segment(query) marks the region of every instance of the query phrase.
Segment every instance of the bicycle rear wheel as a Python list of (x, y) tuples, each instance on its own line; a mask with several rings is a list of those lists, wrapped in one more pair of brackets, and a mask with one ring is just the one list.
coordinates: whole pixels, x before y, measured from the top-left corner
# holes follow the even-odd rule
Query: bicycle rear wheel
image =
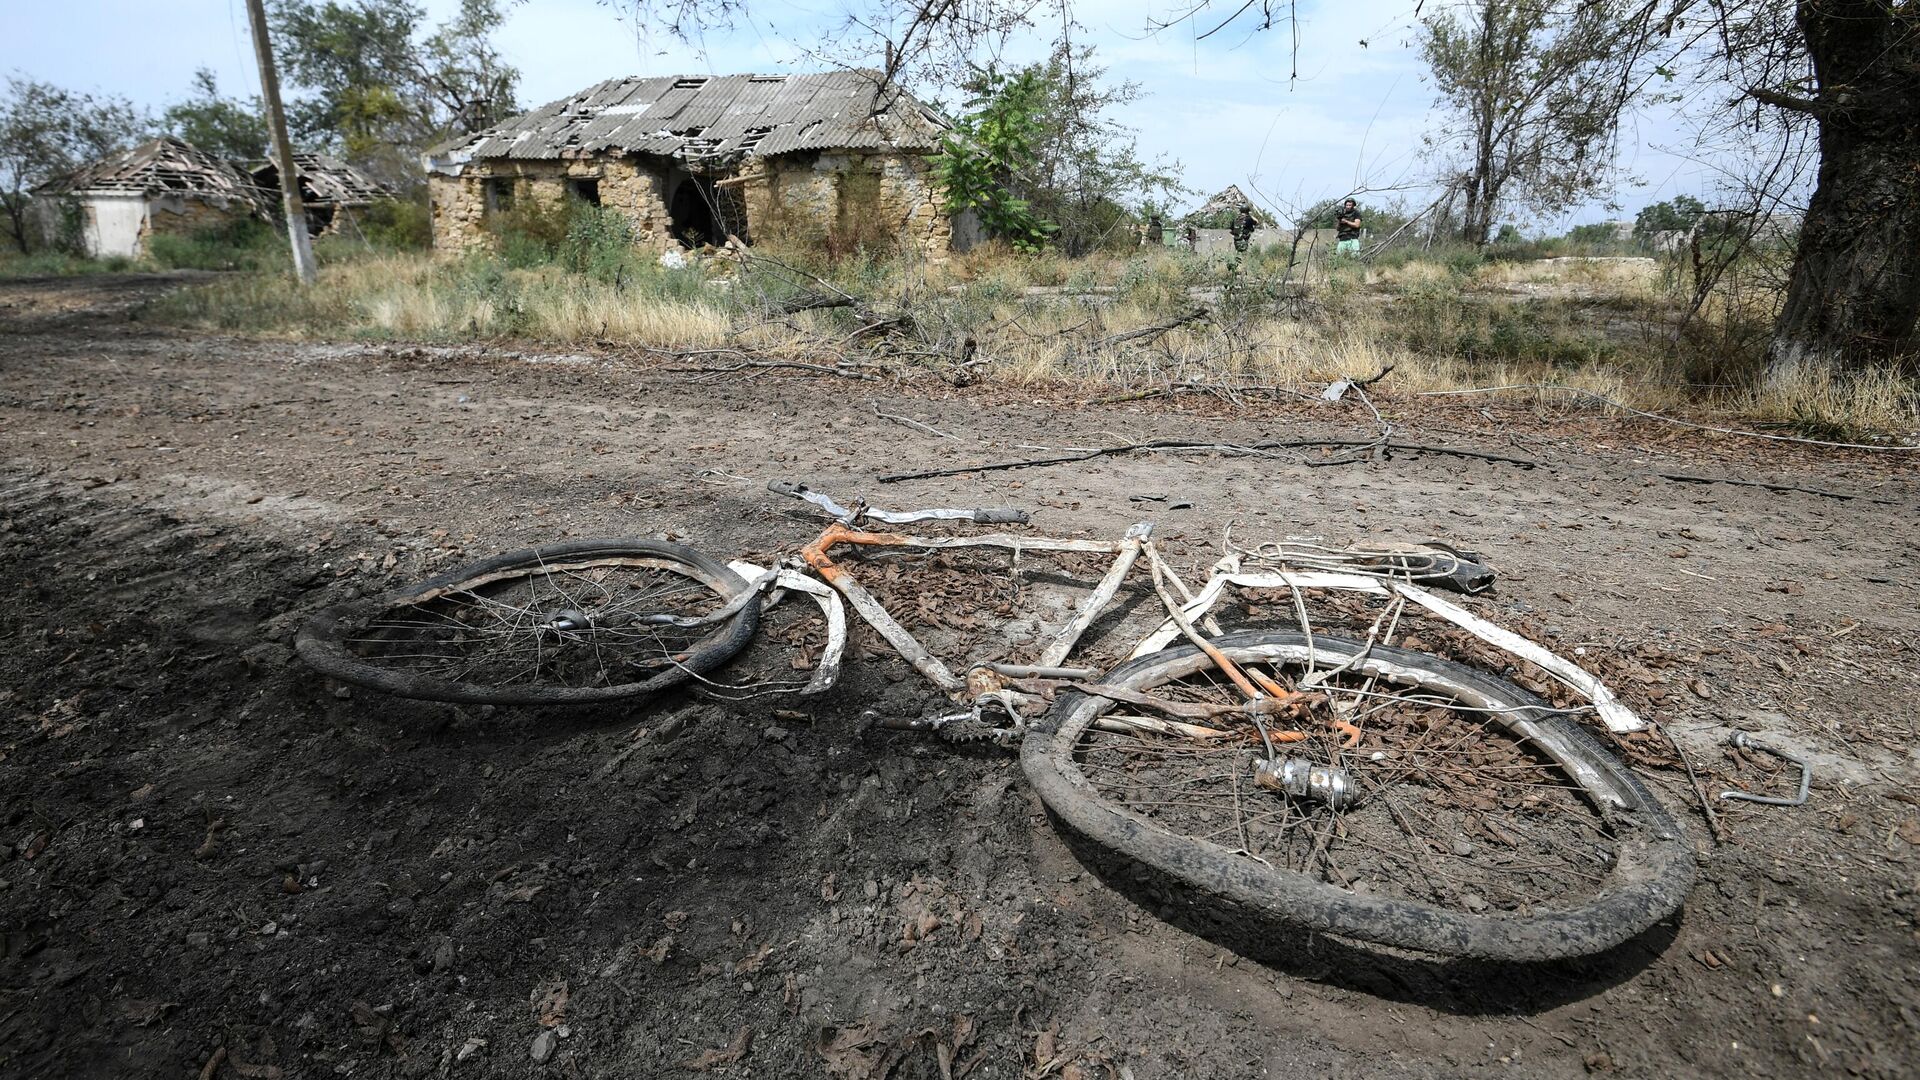
[(582, 704), (652, 694), (716, 668), (746, 645), (758, 627), (759, 604), (752, 600), (716, 622), (684, 627), (664, 617), (692, 620), (714, 615), (749, 588), (747, 582), (718, 562), (686, 546), (655, 540), (615, 539), (551, 544), (507, 553), (446, 573), (399, 592), (325, 609), (308, 622), (296, 639), (297, 652), (309, 665), (335, 678), (400, 696), (456, 702), (522, 705)]
[[(1172, 883), (1229, 921), (1278, 923), (1442, 955), (1505, 960), (1544, 960), (1596, 953), (1633, 937), (1677, 909), (1691, 885), (1694, 858), (1683, 830), (1631, 772), (1582, 728), (1517, 686), (1452, 662), (1408, 650), (1290, 632), (1242, 632), (1215, 639), (1234, 662), (1266, 670), (1288, 689), (1307, 671), (1351, 666), (1324, 685), (1325, 701), (1299, 723), (1305, 740), (1278, 743), (1275, 756), (1339, 770), (1346, 793), (1273, 791), (1256, 780), (1254, 764), (1267, 758), (1262, 732), (1244, 715), (1213, 721), (1225, 734), (1202, 740), (1162, 734), (1125, 722), (1132, 708), (1081, 693), (1064, 693), (1024, 741), (1022, 769), (1058, 822), (1096, 846), (1150, 869), (1142, 878)], [(1189, 645), (1138, 658), (1113, 670), (1106, 683), (1170, 700), (1233, 702), (1233, 688), (1205, 654)], [(1357, 744), (1343, 747), (1327, 720), (1334, 715), (1361, 728)]]

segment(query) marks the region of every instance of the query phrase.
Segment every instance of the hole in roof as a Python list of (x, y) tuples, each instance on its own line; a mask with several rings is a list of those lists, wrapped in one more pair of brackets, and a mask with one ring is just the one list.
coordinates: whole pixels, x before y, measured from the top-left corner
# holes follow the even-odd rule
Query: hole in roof
[(748, 77), (750, 82), (759, 82), (772, 83), (785, 81), (787, 77), (783, 75), (756, 75)]
[(698, 88), (704, 85), (707, 79), (703, 77), (698, 78), (685, 78), (679, 79), (673, 84), (673, 88)]

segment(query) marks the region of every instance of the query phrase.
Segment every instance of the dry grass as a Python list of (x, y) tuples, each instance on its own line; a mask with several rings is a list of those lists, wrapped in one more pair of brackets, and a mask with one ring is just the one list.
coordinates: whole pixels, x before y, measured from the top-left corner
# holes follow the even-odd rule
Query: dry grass
[[(1229, 276), (1220, 265), (1169, 252), (1142, 258), (1028, 259), (976, 253), (941, 264), (867, 264), (818, 269), (846, 290), (912, 315), (919, 340), (893, 362), (940, 367), (971, 337), (993, 378), (1020, 384), (1083, 384), (1134, 389), (1173, 381), (1315, 389), (1338, 377), (1369, 375), (1392, 363), (1396, 389), (1410, 392), (1520, 383), (1566, 384), (1643, 408), (1782, 421), (1816, 433), (1912, 432), (1920, 387), (1892, 373), (1847, 380), (1818, 372), (1789, 372), (1762, 383), (1726, 380), (1705, 389), (1692, 383), (1701, 360), (1683, 353), (1663, 320), (1678, 301), (1653, 260), (1545, 260), (1528, 263), (1411, 262), (1374, 268), (1349, 267), (1308, 285), (1282, 281), (1256, 259)], [(161, 317), (199, 327), (312, 336), (437, 340), (508, 337), (568, 344), (616, 342), (666, 349), (751, 348), (782, 356), (831, 362), (875, 346), (845, 309), (782, 317), (769, 314), (768, 296), (808, 284), (806, 273), (744, 274), (735, 266), (673, 272), (647, 266), (609, 281), (548, 266), (515, 270), (486, 259), (446, 262), (415, 255), (372, 258), (327, 268), (318, 287), (305, 293), (274, 276), (238, 275), (163, 301)], [(1735, 342), (1731, 327), (1760, 308), (1744, 296), (1708, 303), (1704, 326)], [(1210, 308), (1209, 318), (1160, 333), (1117, 340), (1123, 334), (1172, 322), (1199, 303)]]

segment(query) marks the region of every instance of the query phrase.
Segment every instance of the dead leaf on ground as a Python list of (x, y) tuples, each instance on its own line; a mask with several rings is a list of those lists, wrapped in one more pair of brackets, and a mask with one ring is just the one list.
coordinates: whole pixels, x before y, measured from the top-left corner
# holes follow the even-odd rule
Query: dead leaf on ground
[(677, 910), (666, 913), (663, 917), (663, 922), (671, 929), (676, 931), (684, 927), (688, 920), (689, 916), (685, 910)]
[(504, 899), (509, 902), (528, 903), (545, 889), (545, 885), (529, 885), (510, 890), (504, 894)]
[(538, 1024), (548, 1028), (558, 1027), (564, 1021), (569, 1003), (570, 993), (567, 982), (562, 980), (535, 989), (529, 997), (534, 1010)]
[(751, 1028), (743, 1025), (726, 1048), (712, 1049), (703, 1052), (697, 1057), (682, 1063), (684, 1067), (702, 1071), (707, 1071), (718, 1065), (735, 1063), (745, 1058), (750, 1050), (753, 1036)]
[(1051, 1063), (1058, 1054), (1058, 1038), (1059, 1022), (1055, 1021), (1037, 1035), (1034, 1050), (1034, 1065), (1043, 1067)]
[(879, 1061), (880, 1053), (872, 1051), (878, 1041), (868, 1020), (854, 1026), (823, 1029), (815, 1047), (829, 1074), (842, 1080), (873, 1080), (873, 1071)]
[(168, 1011), (178, 1007), (178, 1002), (165, 1002), (148, 999), (126, 999), (119, 1004), (119, 1011), (123, 1018), (137, 1026), (148, 1026), (160, 1019)]
[(1896, 826), (1895, 833), (1909, 844), (1920, 847), (1920, 819), (1909, 819)]
[(734, 966), (734, 975), (739, 976), (749, 975), (759, 970), (773, 950), (773, 944), (764, 942), (755, 953), (736, 962)]
[(664, 963), (669, 955), (675, 940), (673, 935), (664, 935), (650, 948), (643, 954), (656, 965)]

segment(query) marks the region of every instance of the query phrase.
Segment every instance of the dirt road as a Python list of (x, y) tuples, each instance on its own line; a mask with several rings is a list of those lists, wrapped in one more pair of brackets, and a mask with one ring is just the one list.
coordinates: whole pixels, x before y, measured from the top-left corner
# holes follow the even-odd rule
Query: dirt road
[[(699, 378), (605, 356), (243, 341), (179, 335), (140, 321), (140, 301), (172, 281), (105, 278), (0, 283), (0, 719), (0, 1074), (11, 1076), (412, 1076), (1273, 1077), (1912, 1075), (1920, 1030), (1920, 810), (1915, 801), (1920, 708), (1920, 473), (1892, 462), (1597, 420), (1383, 398), (1406, 438), (1538, 459), (1539, 468), (1433, 455), (1326, 468), (1292, 456), (1150, 455), (882, 486), (875, 475), (1170, 436), (1237, 442), (1369, 431), (1359, 407), (1290, 403), (1237, 412), (1210, 400), (1081, 407), (1068, 395), (791, 376)], [(1006, 752), (871, 730), (863, 710), (916, 707), (926, 691), (877, 646), (853, 663), (844, 687), (800, 712), (777, 696), (725, 706), (693, 697), (562, 714), (400, 702), (326, 683), (292, 659), (291, 631), (316, 608), (496, 550), (570, 536), (670, 535), (717, 554), (791, 550), (818, 528), (763, 491), (777, 477), (890, 505), (1023, 504), (1047, 532), (1111, 536), (1149, 514), (1183, 565), (1209, 563), (1222, 537), (1448, 538), (1487, 554), (1505, 575), (1484, 610), (1577, 650), (1688, 751), (1708, 787), (1787, 782), (1727, 753), (1727, 732), (1749, 729), (1816, 762), (1812, 801), (1797, 809), (1721, 804), (1725, 840), (1712, 838), (1686, 775), (1648, 744), (1634, 748), (1649, 780), (1692, 830), (1702, 875), (1681, 918), (1602, 958), (1534, 968), (1442, 963), (1281, 936), (1244, 958), (1162, 921), (1086, 872), (1058, 840)], [(1743, 477), (1855, 496), (1672, 481), (1660, 472)], [(746, 661), (779, 663), (778, 641)], [(907, 416), (950, 437), (875, 417)]]

